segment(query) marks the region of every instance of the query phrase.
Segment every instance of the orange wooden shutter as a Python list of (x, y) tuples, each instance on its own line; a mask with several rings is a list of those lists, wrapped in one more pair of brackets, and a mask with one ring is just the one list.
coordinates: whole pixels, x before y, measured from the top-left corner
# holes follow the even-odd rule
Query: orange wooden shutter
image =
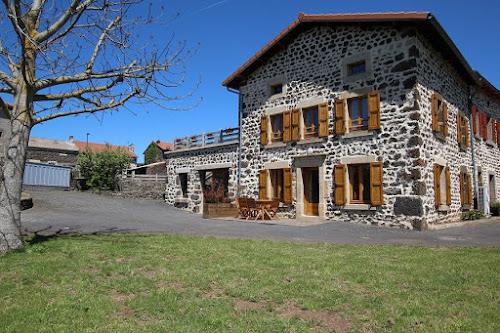
[(497, 143), (497, 135), (496, 131), (497, 127), (497, 120), (493, 119), (491, 119), (492, 125), (492, 139), (494, 143)]
[(472, 106), (472, 117), (473, 133), (476, 134), (477, 132), (477, 127), (476, 110), (476, 106)]
[(288, 111), (283, 113), (283, 142), (288, 142), (292, 140), (292, 127), (291, 118), (292, 116), (291, 111)]
[(447, 136), (448, 134), (448, 111), (447, 102), (446, 104), (443, 100), (443, 117), (444, 135)]
[(319, 118), (319, 132), (318, 136), (321, 137), (328, 137), (329, 133), (329, 112), (328, 103), (323, 103), (318, 106)]
[(346, 169), (346, 165), (342, 164), (338, 165), (335, 165), (334, 168), (335, 188), (334, 191), (335, 200), (335, 204), (340, 205), (342, 205), (346, 203), (346, 188), (345, 181)]
[(465, 122), (465, 139), (466, 143), (465, 143), (467, 147), (470, 146), (470, 136), (469, 132), (470, 130), (469, 125), (469, 121), (466, 117)]
[(384, 191), (383, 190), (383, 171), (382, 162), (370, 162), (370, 184), (371, 202), (373, 206), (379, 206), (384, 204), (383, 195)]
[(260, 129), (261, 130), (260, 137), (260, 141), (261, 145), (267, 145), (268, 143), (268, 130), (269, 116), (262, 116), (261, 120)]
[(452, 201), (451, 200), (451, 181), (450, 168), (448, 167), (445, 168), (446, 182), (446, 195), (447, 205), (450, 206)]
[(292, 203), (293, 199), (292, 190), (292, 169), (290, 168), (287, 168), (283, 169), (283, 181), (284, 187), (283, 191), (284, 199), (284, 203)]
[(465, 193), (465, 176), (466, 176), (464, 172), (460, 172), (460, 195), (461, 203), (463, 206), (466, 202), (467, 196), (469, 194)]
[(298, 109), (296, 109), (291, 111), (292, 113), (292, 140), (295, 141), (299, 141), (300, 139), (300, 110)]
[(345, 132), (345, 117), (344, 100), (342, 99), (337, 99), (335, 102), (335, 133), (338, 134), (344, 134)]
[(479, 111), (479, 122), (480, 128), (479, 133), (481, 137), (487, 139), (487, 119), (486, 114), (483, 113)]
[(259, 198), (262, 199), (267, 199), (267, 170), (260, 170), (259, 177)]
[(434, 180), (435, 200), (435, 205), (437, 206), (441, 205), (441, 188), (440, 179), (441, 169), (440, 165), (436, 164), (434, 164)]
[(462, 144), (462, 126), (461, 128), (462, 122), (462, 118), (460, 114), (458, 112), (457, 114), (457, 140), (459, 144)]
[(439, 125), (438, 108), (438, 100), (435, 95), (434, 93), (431, 98), (431, 102), (432, 122), (432, 129), (435, 131), (439, 131), (440, 127)]
[(500, 121), (497, 120), (496, 122), (497, 136), (497, 143), (500, 144)]
[(380, 118), (380, 93), (377, 91), (368, 94), (367, 99), (368, 97), (368, 109), (369, 113), (368, 128), (370, 130), (380, 129), (381, 125)]
[(469, 174), (467, 174), (468, 191), (467, 196), (468, 194), (468, 204), (473, 204), (473, 195), (472, 186), (471, 175)]

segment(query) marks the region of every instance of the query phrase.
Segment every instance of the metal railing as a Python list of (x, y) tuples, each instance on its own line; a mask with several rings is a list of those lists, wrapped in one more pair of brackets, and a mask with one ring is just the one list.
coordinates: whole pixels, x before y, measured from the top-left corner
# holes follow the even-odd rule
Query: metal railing
[(205, 133), (198, 135), (190, 136), (182, 138), (174, 139), (174, 151), (177, 150), (199, 148), (224, 143), (237, 142), (239, 135), (239, 128), (235, 127), (237, 128), (232, 128), (220, 130), (220, 131)]

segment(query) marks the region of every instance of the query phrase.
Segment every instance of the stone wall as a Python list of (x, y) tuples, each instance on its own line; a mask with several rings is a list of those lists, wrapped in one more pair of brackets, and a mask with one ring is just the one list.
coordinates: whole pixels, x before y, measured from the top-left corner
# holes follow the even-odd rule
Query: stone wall
[[(165, 154), (167, 174), (165, 197), (167, 203), (176, 207), (195, 213), (202, 213), (203, 205), (203, 194), (201, 178), (201, 172), (213, 169), (225, 168), (229, 168), (229, 173), (228, 196), (230, 201), (233, 202), (237, 191), (237, 165), (238, 157), (237, 153), (238, 143), (232, 143), (230, 144), (225, 144), (210, 146), (199, 149), (186, 150), (169, 152)], [(179, 175), (181, 173), (186, 173), (188, 186), (187, 191), (187, 198), (182, 198), (182, 193)]]
[(78, 156), (78, 152), (62, 152), (40, 149), (28, 148), (27, 156), (27, 160), (31, 160), (38, 161), (44, 163), (55, 161), (58, 165), (71, 166), (76, 166)]
[(165, 195), (165, 179), (160, 177), (158, 181), (152, 180), (144, 180), (128, 178), (120, 178), (118, 184), (119, 192), (121, 196), (128, 197), (138, 198), (159, 199), (163, 199)]

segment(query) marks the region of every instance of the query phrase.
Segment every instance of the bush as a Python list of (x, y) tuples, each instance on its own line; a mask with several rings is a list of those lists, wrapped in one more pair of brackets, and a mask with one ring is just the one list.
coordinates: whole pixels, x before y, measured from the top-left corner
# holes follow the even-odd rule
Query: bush
[(479, 210), (471, 210), (462, 213), (462, 220), (475, 220), (483, 218), (483, 213)]
[(87, 187), (88, 185), (91, 189), (110, 190), (114, 190), (116, 187), (116, 176), (129, 166), (131, 159), (127, 152), (121, 149), (115, 151), (109, 148), (105, 150), (95, 153), (89, 150), (79, 155), (78, 160), (78, 164), (82, 177), (86, 179)]
[(490, 212), (492, 216), (500, 216), (500, 202), (492, 202), (490, 205)]

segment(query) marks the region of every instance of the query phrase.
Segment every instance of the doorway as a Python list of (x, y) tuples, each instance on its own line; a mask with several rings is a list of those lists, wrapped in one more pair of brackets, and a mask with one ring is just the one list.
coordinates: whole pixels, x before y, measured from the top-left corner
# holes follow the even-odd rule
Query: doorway
[(319, 216), (319, 168), (315, 167), (309, 168), (303, 168), (302, 171), (303, 178), (304, 200), (304, 215), (313, 216)]

